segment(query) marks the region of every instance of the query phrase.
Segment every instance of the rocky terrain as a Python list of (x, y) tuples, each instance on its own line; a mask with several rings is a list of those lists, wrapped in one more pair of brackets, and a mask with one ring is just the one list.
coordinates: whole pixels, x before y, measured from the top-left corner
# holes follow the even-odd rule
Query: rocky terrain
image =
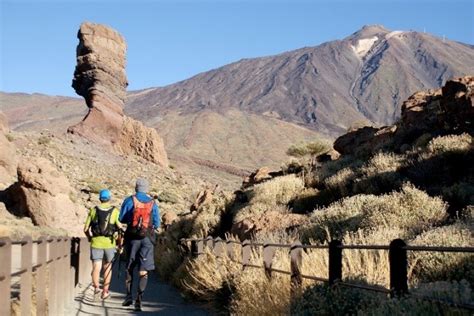
[[(346, 38), (273, 56), (243, 60), (201, 74), (169, 86), (129, 92), (124, 111), (130, 116), (157, 130), (163, 138), (167, 151), (174, 159), (173, 164), (183, 170), (198, 172), (203, 169), (213, 177), (225, 177), (236, 183), (239, 179), (230, 175), (249, 171), (262, 165), (277, 167), (286, 159), (285, 151), (292, 143), (324, 137), (334, 138), (344, 133), (352, 126), (392, 124), (399, 116), (403, 100), (416, 91), (440, 87), (448, 78), (474, 73), (474, 49), (469, 45), (441, 39), (429, 34), (410, 31), (391, 31), (381, 26), (367, 26)], [(0, 108), (7, 116), (14, 130), (40, 130), (44, 128), (63, 131), (84, 114), (80, 100), (72, 98), (52, 97), (48, 106), (47, 96), (0, 93)]]
[[(457, 306), (473, 302), (474, 263), (472, 254), (464, 253), (408, 252), (408, 271), (409, 293), (441, 300), (450, 304), (432, 302), (409, 295), (396, 300), (375, 292), (304, 280), (302, 293), (290, 301), (291, 285), (287, 275), (277, 273), (268, 278), (263, 269), (241, 267), (239, 253), (221, 258), (207, 250), (196, 258), (183, 256), (176, 244), (180, 238), (208, 236), (269, 243), (291, 243), (295, 241), (320, 246), (336, 239), (347, 245), (387, 245), (394, 239), (401, 238), (409, 245), (426, 246), (471, 247), (474, 243), (474, 129), (474, 76), (449, 79), (441, 89), (417, 92), (403, 102), (400, 118), (395, 124), (383, 127), (360, 127), (339, 137), (333, 145), (342, 155), (321, 151), (315, 159), (309, 157), (279, 170), (260, 168), (245, 179), (240, 190), (233, 192), (213, 192), (209, 189), (201, 193), (192, 208), (193, 213), (181, 217), (167, 229), (167, 247), (160, 247), (156, 256), (162, 263), (158, 269), (162, 276), (169, 278), (189, 296), (213, 305), (218, 313), (254, 315), (258, 314), (339, 315), (439, 315), (450, 314), (469, 315), (469, 311)], [(358, 285), (390, 288), (388, 255), (385, 250), (358, 250), (347, 248), (342, 253), (342, 281)], [(302, 255), (302, 275), (328, 278), (328, 250), (306, 248)], [(275, 252), (272, 268), (290, 272), (289, 249), (280, 249)], [(256, 246), (252, 248), (251, 265), (261, 268), (263, 259), (262, 247)]]
[(89, 23), (82, 23), (78, 33), (79, 43), (77, 49), (77, 64), (74, 75), (72, 86), (79, 95), (83, 96), (89, 109), (87, 114), (81, 122), (69, 128), (68, 132), (80, 135), (100, 145), (113, 148), (122, 154), (136, 154), (146, 159), (159, 164), (164, 167), (168, 167), (168, 158), (161, 138), (154, 129), (146, 127), (142, 123), (124, 115), (123, 110), (126, 94), (126, 88), (128, 84), (125, 71), (126, 55), (126, 46), (125, 41), (121, 35), (111, 28), (101, 25)]
[[(185, 180), (182, 176), (168, 168), (168, 158), (161, 139), (155, 129), (145, 127), (142, 123), (124, 115), (123, 108), (126, 95), (125, 54), (125, 42), (117, 32), (105, 26), (83, 22), (79, 31), (78, 64), (74, 73), (73, 86), (78, 94), (84, 96), (89, 111), (82, 121), (65, 131), (17, 132), (10, 130), (6, 116), (0, 112), (0, 144), (2, 149), (0, 156), (0, 235), (18, 238), (24, 235), (55, 234), (83, 236), (82, 226), (87, 214), (87, 209), (98, 203), (97, 195), (102, 188), (109, 188), (113, 192), (115, 204), (119, 207), (122, 199), (133, 192), (133, 182), (139, 177), (146, 177), (151, 182), (151, 192), (161, 203), (163, 217), (169, 221), (187, 209), (193, 194), (204, 184), (198, 180)], [(27, 116), (21, 106), (12, 110)], [(62, 105), (63, 97), (57, 101)]]

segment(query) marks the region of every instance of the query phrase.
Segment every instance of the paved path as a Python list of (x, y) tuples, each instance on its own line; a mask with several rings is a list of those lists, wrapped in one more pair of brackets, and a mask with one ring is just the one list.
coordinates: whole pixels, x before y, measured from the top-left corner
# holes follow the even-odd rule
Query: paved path
[(143, 307), (143, 311), (138, 313), (133, 311), (133, 305), (129, 307), (122, 307), (121, 304), (125, 296), (125, 274), (123, 270), (120, 279), (117, 279), (117, 270), (118, 264), (114, 266), (114, 274), (112, 278), (111, 297), (105, 301), (93, 302), (93, 291), (91, 287), (79, 289), (79, 294), (75, 297), (75, 302), (68, 307), (68, 315), (131, 315), (139, 315), (143, 314), (154, 315), (177, 315), (181, 316), (188, 315), (202, 316), (211, 314), (208, 311), (193, 305), (187, 303), (183, 300), (178, 291), (171, 286), (160, 281), (154, 272), (149, 277), (148, 285), (144, 296)]

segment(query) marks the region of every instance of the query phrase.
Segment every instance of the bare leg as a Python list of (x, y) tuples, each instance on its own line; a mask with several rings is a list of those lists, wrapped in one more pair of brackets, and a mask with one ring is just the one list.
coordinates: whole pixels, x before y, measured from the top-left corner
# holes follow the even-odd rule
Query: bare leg
[(104, 279), (103, 290), (104, 292), (108, 292), (111, 281), (112, 275), (112, 263), (110, 262), (105, 262), (104, 265)]
[(100, 260), (95, 260), (97, 261), (92, 261), (92, 271), (91, 275), (92, 277), (92, 282), (95, 290), (98, 291), (99, 289), (99, 281), (100, 273), (102, 265), (102, 261)]

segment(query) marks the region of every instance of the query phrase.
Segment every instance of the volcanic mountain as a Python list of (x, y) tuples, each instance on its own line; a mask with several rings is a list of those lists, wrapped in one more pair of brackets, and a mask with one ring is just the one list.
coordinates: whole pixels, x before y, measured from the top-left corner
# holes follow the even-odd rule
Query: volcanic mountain
[(377, 124), (391, 124), (400, 112), (401, 102), (417, 91), (441, 86), (448, 78), (474, 73), (474, 47), (468, 45), (439, 38), (429, 34), (410, 31), (390, 31), (379, 25), (365, 27), (342, 40), (331, 41), (315, 47), (308, 47), (269, 57), (246, 59), (200, 74), (189, 79), (166, 87), (149, 89), (130, 95), (127, 109), (133, 116), (145, 118), (156, 118), (171, 111), (189, 114), (204, 111), (222, 111), (230, 108), (275, 117), (286, 121), (300, 124), (327, 135), (339, 135), (356, 121), (367, 121)]
[[(191, 78), (168, 86), (129, 92), (125, 112), (131, 116), (158, 130), (164, 140), (171, 159), (193, 161), (203, 165), (229, 170), (236, 167), (248, 170), (263, 164), (275, 164), (284, 160), (286, 150), (290, 144), (319, 137), (334, 137), (343, 133), (354, 124), (384, 125), (393, 123), (399, 116), (401, 103), (416, 91), (439, 87), (450, 78), (474, 73), (474, 46), (439, 38), (430, 34), (411, 31), (391, 31), (378, 24), (364, 27), (346, 38), (267, 57), (244, 59), (222, 67), (199, 74)], [(55, 107), (54, 111), (44, 105), (45, 96), (41, 96), (41, 105), (33, 106), (31, 96), (24, 105), (21, 101), (22, 95), (0, 94), (0, 108), (9, 118), (12, 127), (39, 128), (38, 124), (33, 123), (33, 118), (47, 122), (50, 129), (56, 127), (63, 117), (70, 121), (76, 116), (80, 120), (83, 105), (72, 106), (76, 99), (60, 100), (56, 96), (51, 102)], [(10, 115), (19, 112), (20, 105), (22, 115)]]

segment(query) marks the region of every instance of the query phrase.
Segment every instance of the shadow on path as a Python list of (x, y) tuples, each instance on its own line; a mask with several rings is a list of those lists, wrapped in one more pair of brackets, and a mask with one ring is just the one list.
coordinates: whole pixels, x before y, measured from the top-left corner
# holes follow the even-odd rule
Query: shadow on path
[[(155, 272), (150, 274), (147, 288), (143, 298), (142, 308), (143, 312), (134, 312), (133, 306), (123, 307), (121, 304), (125, 297), (125, 272), (123, 269), (119, 280), (118, 277), (118, 264), (114, 264), (113, 270), (112, 281), (110, 291), (111, 297), (106, 300), (94, 301), (92, 286), (83, 287), (79, 287), (77, 295), (74, 302), (68, 308), (68, 315), (104, 315), (108, 316), (113, 315), (141, 315), (145, 314), (152, 315), (177, 315), (181, 316), (186, 315), (194, 315), (199, 316), (210, 315), (209, 312), (199, 307), (186, 303), (175, 288), (160, 281)], [(138, 275), (134, 279), (135, 294), (137, 285)]]

